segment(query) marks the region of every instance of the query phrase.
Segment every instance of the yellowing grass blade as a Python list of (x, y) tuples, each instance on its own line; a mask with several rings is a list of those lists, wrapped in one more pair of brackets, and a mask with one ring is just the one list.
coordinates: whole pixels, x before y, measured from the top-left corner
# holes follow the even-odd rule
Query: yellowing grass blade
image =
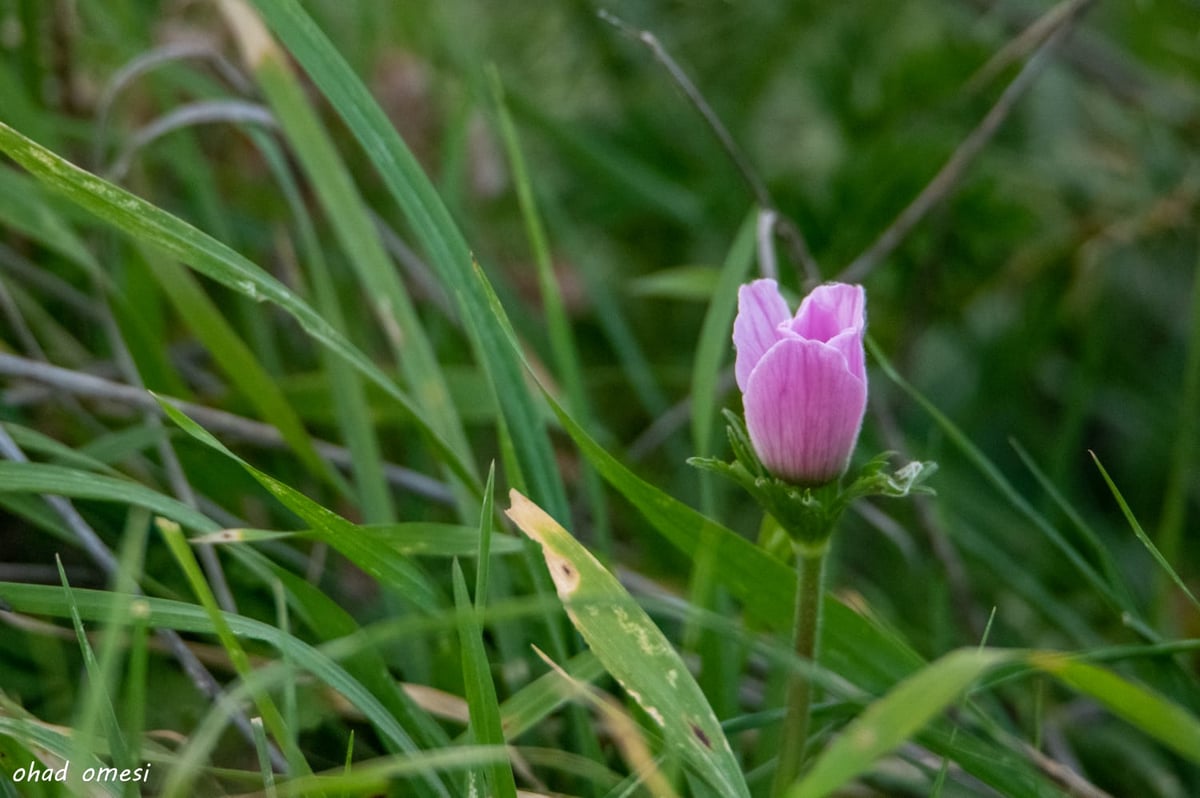
[(530, 538), (540, 544), (556, 589), (571, 620), (602, 664), (660, 728), (669, 748), (722, 795), (732, 798), (748, 798), (749, 793), (738, 763), (709, 704), (677, 652), (656, 625), (612, 575), (558, 523), (534, 503), (515, 490), (510, 492), (511, 505), (506, 515)]

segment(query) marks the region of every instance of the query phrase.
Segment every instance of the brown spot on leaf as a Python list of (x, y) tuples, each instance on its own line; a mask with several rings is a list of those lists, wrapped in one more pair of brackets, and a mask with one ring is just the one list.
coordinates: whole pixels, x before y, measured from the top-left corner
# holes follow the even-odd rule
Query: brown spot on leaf
[(690, 728), (694, 736), (707, 748), (711, 750), (712, 746), (709, 738), (705, 732), (697, 725), (693, 723)]

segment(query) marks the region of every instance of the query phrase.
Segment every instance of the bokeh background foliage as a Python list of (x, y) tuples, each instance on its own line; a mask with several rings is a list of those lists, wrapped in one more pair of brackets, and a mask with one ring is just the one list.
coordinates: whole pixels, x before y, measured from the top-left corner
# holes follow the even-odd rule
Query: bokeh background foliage
[[(776, 258), (783, 284), (798, 296), (814, 277), (786, 233), (765, 248), (763, 203), (801, 232), (822, 279), (851, 276), (868, 286), (873, 394), (859, 457), (884, 449), (941, 463), (932, 500), (864, 505), (846, 517), (834, 546), (812, 770), (798, 795), (1200, 795), (1195, 599), (1200, 335), (1197, 241), (1200, 9), (1190, 2), (614, 3), (606, 8), (632, 29), (653, 31), (736, 141), (752, 174), (739, 167), (654, 54), (586, 2), (236, 3), (0, 0), (0, 374), (0, 620), (0, 791), (7, 795), (112, 794), (498, 794), (763, 794), (769, 784), (783, 675), (794, 666), (781, 639), (794, 587), (787, 567), (753, 548), (762, 517), (745, 499), (683, 464), (689, 454), (725, 454), (717, 409), (730, 406), (732, 287)], [(663, 695), (663, 670), (574, 610), (590, 654), (564, 613), (541, 557), (497, 512), (517, 487), (569, 529), (621, 582), (589, 581), (596, 607), (644, 607), (697, 678), (703, 699), (681, 699), (664, 728), (639, 695)], [(152, 766), (150, 780), (123, 786), (14, 783), (18, 769), (70, 761), (73, 774), (90, 765)], [(732, 758), (677, 744), (710, 708), (732, 746)], [(922, 191), (931, 200), (910, 230), (893, 222)]]

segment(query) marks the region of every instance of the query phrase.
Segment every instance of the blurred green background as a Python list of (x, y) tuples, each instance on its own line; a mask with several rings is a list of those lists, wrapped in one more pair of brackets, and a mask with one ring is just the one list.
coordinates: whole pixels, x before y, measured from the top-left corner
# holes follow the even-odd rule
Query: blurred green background
[[(1148, 614), (1170, 635), (1197, 636), (1200, 617), (1177, 596), (1130, 527), (1087, 452), (1100, 458), (1147, 532), (1190, 585), (1200, 573), (1194, 541), (1200, 507), (1197, 419), (1200, 414), (1200, 4), (1094, 2), (953, 189), (865, 277), (871, 335), (898, 371), (954, 423), (1032, 509), (1102, 568), (1082, 527), (1093, 531)], [(754, 209), (754, 196), (711, 130), (648, 49), (599, 17), (595, 2), (306, 2), (305, 6), (364, 80), (438, 188), (534, 356), (555, 371), (532, 258), (486, 71), (494, 66), (520, 137), (576, 343), (594, 437), (649, 481), (753, 538), (759, 520), (744, 499), (684, 465), (693, 448), (687, 405), (699, 332), (733, 238)], [(731, 133), (778, 207), (803, 233), (824, 279), (834, 279), (885, 230), (961, 145), (1040, 45), (1054, 6), (1036, 2), (661, 2), (606, 3), (603, 8), (660, 39)], [(185, 126), (140, 145), (140, 137), (163, 117), (215, 101), (218, 118), (259, 100), (216, 9), (200, 2), (0, 0), (0, 120), (212, 234), (292, 286), (296, 277), (287, 203), (242, 124), (223, 119)], [(830, 587), (862, 602), (928, 657), (977, 642), (992, 611), (991, 645), (1074, 648), (1135, 639), (1054, 546), (915, 400), (874, 368), (859, 459), (887, 448), (940, 463), (935, 501), (877, 506), (847, 518), (837, 542)], [(243, 415), (258, 415), (147, 277), (146, 256), (6, 163), (0, 169), (0, 282), (5, 289), (0, 351), (122, 381), (102, 316), (87, 310), (96, 290), (83, 264), (107, 274), (125, 301), (117, 319), (149, 387)], [(340, 436), (317, 349), (284, 315), (206, 282), (207, 291), (316, 437)], [(481, 465), (501, 456), (494, 413), (466, 338), (417, 252), (399, 262)], [(619, 499), (598, 520), (586, 507), (582, 461), (567, 437), (555, 433), (555, 452), (575, 508), (575, 532), (624, 566), (682, 592), (690, 579), (683, 560), (644, 532), (645, 521)], [(81, 403), (10, 377), (1, 382), (0, 413), (78, 450), (140, 423), (118, 404)], [(288, 523), (240, 471), (210, 468), (217, 456), (181, 440), (179, 450), (197, 492), (263, 528)], [(59, 545), (8, 504), (0, 544), (4, 580), (56, 583), (49, 556)], [(402, 243), (413, 235), (344, 125), (308, 83), (309, 95), (365, 196)], [(385, 361), (386, 335), (362, 308), (364, 299), (320, 214), (316, 223), (354, 343)], [(381, 393), (369, 397), (385, 459), (438, 477), (438, 461)], [(255, 464), (353, 520), (363, 520), (362, 506), (339, 495), (286, 452), (245, 448)], [(386, 612), (371, 581), (334, 561), (324, 584), (363, 618)], [(1111, 753), (1102, 734), (1076, 749), (1084, 770), (1121, 795), (1145, 788), (1105, 762)], [(454, 520), (454, 511), (417, 495), (396, 493), (397, 516), (407, 520)], [(161, 47), (192, 53), (116, 83), (124, 68)], [(51, 683), (12, 661), (4, 673), (52, 706)], [(796, 298), (805, 290), (803, 270), (779, 244), (780, 279)], [(90, 256), (29, 231), (74, 228)], [(97, 586), (102, 579), (75, 553), (76, 584)], [(88, 506), (99, 525), (117, 527), (119, 512)], [(717, 405), (737, 408), (736, 392), (719, 394)]]

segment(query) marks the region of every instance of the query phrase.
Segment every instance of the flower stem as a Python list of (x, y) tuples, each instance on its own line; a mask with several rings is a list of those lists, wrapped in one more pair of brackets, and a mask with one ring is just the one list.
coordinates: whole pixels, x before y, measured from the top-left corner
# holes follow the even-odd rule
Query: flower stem
[[(793, 646), (796, 655), (815, 666), (818, 654), (817, 645), (821, 619), (823, 592), (823, 574), (826, 548), (823, 544), (818, 550), (796, 546), (796, 563), (798, 579), (793, 637)], [(813, 684), (809, 674), (793, 671), (789, 679), (786, 710), (780, 754), (771, 794), (775, 798), (780, 798), (796, 780), (802, 767), (809, 726)]]

